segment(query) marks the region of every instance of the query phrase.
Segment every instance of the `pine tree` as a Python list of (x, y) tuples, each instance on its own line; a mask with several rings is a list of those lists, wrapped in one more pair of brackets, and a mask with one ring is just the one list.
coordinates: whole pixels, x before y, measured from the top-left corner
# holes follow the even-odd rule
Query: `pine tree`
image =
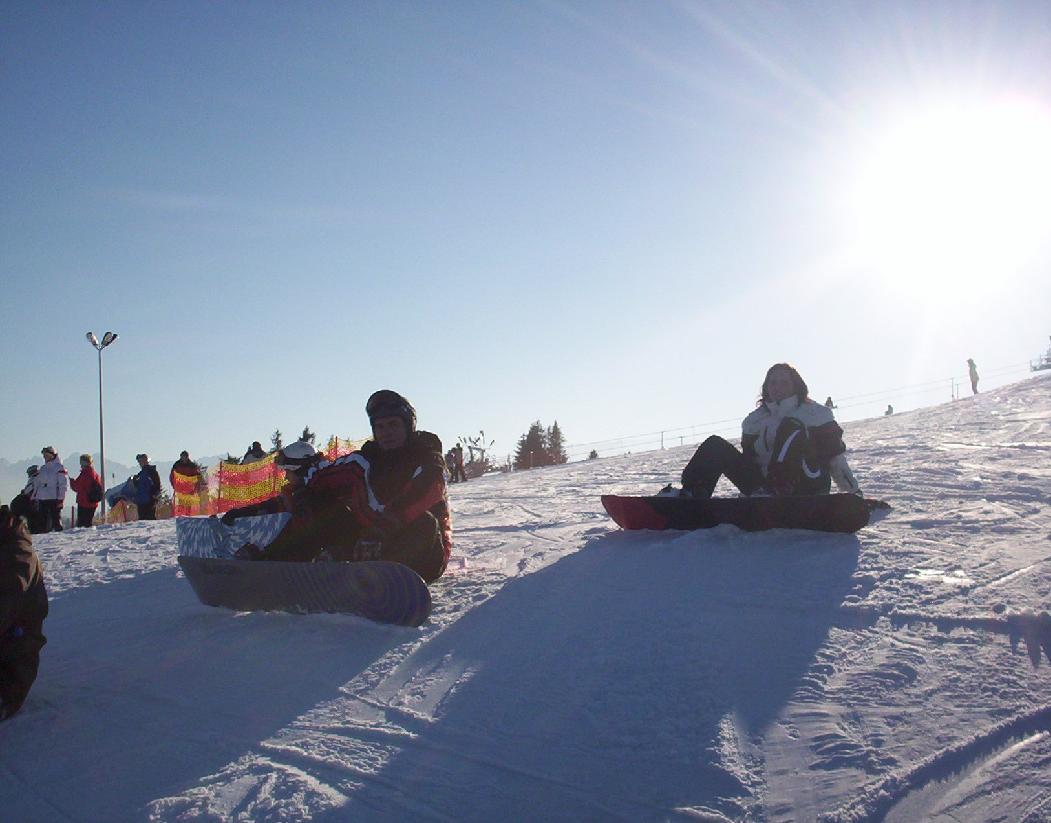
[(282, 438), (282, 434), (279, 428), (275, 430), (271, 437), (271, 442), (275, 451), (280, 451), (283, 445)]
[(546, 433), (539, 419), (531, 424), (528, 432), (519, 438), (514, 464), (516, 469), (527, 469), (551, 464), (551, 457), (548, 451)]
[(305, 442), (309, 443), (314, 446), (315, 442), (316, 436), (309, 428), (309, 426), (305, 426), (302, 433), (299, 438), (299, 442)]
[(547, 441), (551, 464), (561, 465), (568, 462), (568, 455), (565, 449), (563, 434), (556, 420), (553, 424), (547, 431)]

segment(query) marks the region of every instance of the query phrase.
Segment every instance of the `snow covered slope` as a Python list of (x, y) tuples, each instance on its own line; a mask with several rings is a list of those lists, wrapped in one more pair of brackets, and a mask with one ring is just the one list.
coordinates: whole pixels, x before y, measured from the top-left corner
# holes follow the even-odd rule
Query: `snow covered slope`
[(1051, 664), (1035, 665), (1039, 632), (1016, 615), (1051, 606), (1051, 380), (1046, 375), (951, 404), (848, 425), (851, 461), (867, 494), (892, 501), (893, 511), (855, 536), (781, 532), (746, 534), (729, 527), (694, 533), (618, 532), (600, 510), (600, 492), (647, 493), (676, 478), (692, 451), (687, 447), (499, 476), (451, 487), (457, 544), (450, 573), (434, 587), (435, 613), (421, 630), (381, 626), (352, 617), (230, 613), (200, 606), (176, 569), (174, 523), (141, 523), (39, 537), (53, 602), (40, 676), (23, 712), (0, 727), (0, 808), (9, 820), (487, 820), (502, 819), (747, 820), (1046, 820), (1051, 818)]

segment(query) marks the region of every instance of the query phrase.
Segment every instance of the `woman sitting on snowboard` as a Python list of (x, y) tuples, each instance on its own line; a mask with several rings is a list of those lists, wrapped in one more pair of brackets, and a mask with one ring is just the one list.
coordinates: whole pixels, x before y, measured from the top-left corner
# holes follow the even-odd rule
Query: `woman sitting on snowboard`
[(711, 436), (702, 443), (682, 473), (683, 493), (696, 498), (710, 498), (719, 479), (723, 474), (744, 494), (803, 495), (828, 494), (833, 479), (840, 491), (862, 495), (847, 462), (841, 428), (835, 421), (831, 410), (809, 399), (807, 386), (794, 366), (779, 362), (768, 369), (756, 409), (742, 421), (741, 451), (720, 436)]

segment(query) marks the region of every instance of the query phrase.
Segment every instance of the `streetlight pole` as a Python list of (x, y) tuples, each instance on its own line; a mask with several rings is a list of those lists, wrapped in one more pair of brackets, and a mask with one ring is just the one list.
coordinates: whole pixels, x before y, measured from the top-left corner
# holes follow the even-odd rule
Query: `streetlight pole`
[(98, 360), (99, 406), (100, 454), (101, 477), (103, 492), (101, 503), (101, 514), (104, 523), (106, 511), (106, 503), (105, 492), (106, 488), (103, 407), (103, 387), (102, 350), (117, 339), (118, 335), (110, 331), (106, 331), (100, 343), (93, 332), (89, 331), (86, 335), (88, 342), (97, 350)]

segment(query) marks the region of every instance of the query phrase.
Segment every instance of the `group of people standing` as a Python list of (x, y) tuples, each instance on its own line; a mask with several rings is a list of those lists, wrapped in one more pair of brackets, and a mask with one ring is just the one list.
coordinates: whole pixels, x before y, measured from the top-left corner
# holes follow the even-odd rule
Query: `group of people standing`
[(103, 496), (102, 480), (94, 469), (92, 456), (85, 454), (80, 456), (80, 474), (71, 478), (53, 446), (46, 446), (41, 451), (43, 465), (31, 465), (27, 470), (27, 483), (19, 495), (12, 500), (11, 509), (15, 516), (23, 516), (31, 533), (43, 533), (62, 530), (61, 514), (67, 492), (70, 489), (76, 493), (77, 515), (76, 526), (87, 527), (92, 525), (97, 507)]
[(458, 443), (448, 451), (445, 456), (445, 462), (449, 477), (449, 482), (454, 483), (467, 481), (464, 461), (463, 448), (461, 444)]
[[(95, 469), (92, 455), (82, 454), (79, 458), (80, 470), (77, 476), (71, 478), (54, 447), (46, 446), (41, 451), (44, 464), (28, 466), (26, 484), (20, 493), (12, 500), (10, 508), (14, 515), (23, 517), (30, 532), (35, 534), (63, 530), (61, 515), (67, 492), (71, 490), (76, 494), (76, 527), (91, 527), (105, 492), (103, 480)], [(161, 481), (156, 467), (150, 463), (147, 455), (143, 453), (136, 456), (140, 469), (128, 485), (130, 498), (137, 506), (139, 520), (156, 520), (156, 504), (161, 492)]]

